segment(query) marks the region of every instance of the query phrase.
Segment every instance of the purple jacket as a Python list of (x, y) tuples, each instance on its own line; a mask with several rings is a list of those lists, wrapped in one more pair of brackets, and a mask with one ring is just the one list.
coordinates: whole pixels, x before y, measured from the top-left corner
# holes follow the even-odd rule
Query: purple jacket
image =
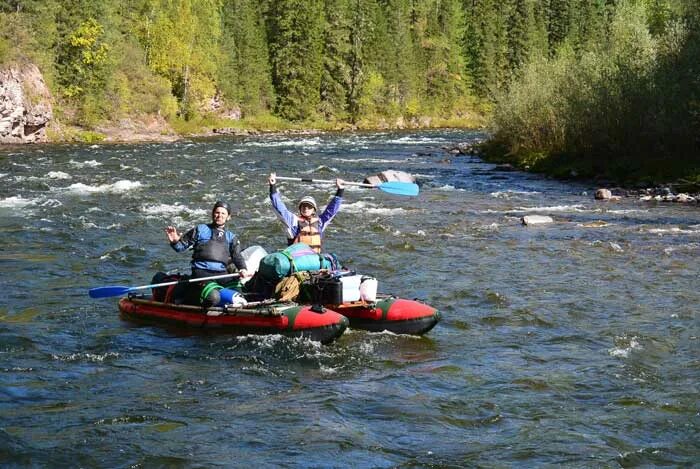
[[(273, 209), (278, 217), (285, 225), (288, 241), (294, 240), (297, 236), (299, 232), (299, 217), (295, 214), (289, 211), (281, 198), (280, 194), (277, 190), (275, 185), (270, 185), (270, 199), (272, 203)], [(319, 228), (322, 237), (326, 228), (334, 217), (339, 212), (342, 201), (342, 197), (344, 189), (339, 188), (319, 217)]]

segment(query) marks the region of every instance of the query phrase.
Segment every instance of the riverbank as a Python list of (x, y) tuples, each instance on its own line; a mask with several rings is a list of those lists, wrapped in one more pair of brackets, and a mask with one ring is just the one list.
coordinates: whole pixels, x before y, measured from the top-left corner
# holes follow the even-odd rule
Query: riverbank
[(202, 138), (222, 136), (247, 136), (269, 134), (316, 134), (326, 132), (362, 132), (445, 129), (449, 128), (466, 129), (482, 129), (486, 127), (488, 117), (475, 111), (466, 113), (463, 117), (447, 118), (424, 116), (419, 118), (405, 119), (401, 117), (391, 120), (386, 119), (364, 120), (355, 124), (344, 122), (330, 122), (318, 120), (299, 123), (290, 122), (271, 116), (260, 116), (235, 120), (211, 116), (191, 121), (182, 121), (178, 120), (170, 122), (159, 116), (134, 117), (100, 124), (91, 129), (57, 123), (52, 124), (47, 133), (49, 143), (75, 142), (88, 143), (130, 143), (171, 142), (188, 138)]
[(575, 166), (564, 158), (547, 159), (539, 155), (526, 156), (509, 153), (494, 140), (486, 140), (465, 145), (458, 145), (446, 150), (455, 154), (477, 157), (486, 162), (495, 164), (494, 172), (524, 171), (539, 174), (558, 180), (583, 182), (597, 188), (593, 196), (599, 200), (617, 200), (621, 198), (637, 198), (642, 201), (688, 203), (700, 204), (700, 175), (689, 168), (687, 172), (688, 176), (665, 180), (658, 175), (647, 171), (634, 172), (631, 168), (626, 178), (615, 178), (614, 174), (602, 172), (578, 171), (581, 166)]

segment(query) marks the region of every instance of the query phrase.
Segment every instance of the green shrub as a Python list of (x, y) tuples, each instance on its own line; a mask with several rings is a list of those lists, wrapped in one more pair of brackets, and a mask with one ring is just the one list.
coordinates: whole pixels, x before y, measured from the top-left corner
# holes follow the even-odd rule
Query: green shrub
[[(523, 69), (519, 79), (498, 97), (493, 120), (495, 148), (522, 165), (528, 165), (558, 175), (574, 172), (584, 175), (604, 175), (623, 182), (629, 182), (651, 175), (666, 178), (695, 171), (699, 166), (697, 130), (693, 131), (693, 123), (698, 124), (697, 104), (693, 115), (693, 99), (700, 99), (700, 81), (697, 77), (697, 39), (689, 38), (680, 25), (672, 23), (666, 24), (664, 35), (652, 36), (647, 25), (648, 14), (643, 3), (622, 2), (616, 10), (609, 28), (609, 35), (601, 38), (587, 50), (576, 51), (565, 44), (553, 58), (533, 58)], [(685, 55), (686, 50), (696, 51)]]

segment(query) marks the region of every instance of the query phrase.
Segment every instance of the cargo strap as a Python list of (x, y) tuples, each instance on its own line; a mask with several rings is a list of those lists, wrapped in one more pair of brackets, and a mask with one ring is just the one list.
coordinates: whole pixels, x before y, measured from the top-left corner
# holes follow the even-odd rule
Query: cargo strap
[(208, 282), (202, 290), (200, 294), (200, 302), (203, 302), (207, 297), (213, 290), (222, 290), (224, 287), (215, 282)]

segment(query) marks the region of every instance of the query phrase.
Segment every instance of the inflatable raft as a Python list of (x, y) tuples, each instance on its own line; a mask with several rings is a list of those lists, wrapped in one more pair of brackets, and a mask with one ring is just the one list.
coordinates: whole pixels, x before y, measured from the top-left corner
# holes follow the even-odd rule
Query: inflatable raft
[(292, 337), (303, 337), (324, 343), (329, 343), (341, 336), (348, 326), (373, 332), (387, 331), (398, 334), (422, 335), (431, 330), (441, 319), (439, 311), (419, 301), (388, 297), (370, 303), (362, 301), (322, 306), (307, 304), (265, 302), (238, 307), (213, 307), (206, 309), (197, 306), (173, 304), (142, 297), (130, 296), (119, 300), (119, 309), (124, 319), (145, 323), (167, 325), (177, 328), (239, 334), (280, 334)]
[[(219, 306), (207, 307), (187, 305), (184, 297), (177, 293), (179, 285), (193, 282), (178, 275), (156, 274), (151, 297), (132, 295), (127, 287), (130, 296), (120, 299), (119, 308), (123, 318), (140, 322), (163, 324), (190, 330), (218, 331), (239, 334), (280, 334), (328, 343), (340, 337), (348, 326), (373, 332), (387, 331), (398, 334), (422, 335), (431, 330), (439, 321), (441, 316), (438, 310), (418, 300), (409, 300), (376, 293), (377, 281), (373, 277), (360, 275), (350, 271), (334, 271), (327, 269), (324, 259), (303, 244), (294, 244), (281, 253), (268, 254), (258, 245), (242, 251), (249, 271), (257, 274), (250, 283), (258, 287), (248, 288), (239, 284), (227, 289), (212, 283), (202, 291), (205, 297), (208, 291), (216, 291), (215, 299), (208, 303)], [(298, 272), (311, 272), (306, 277), (289, 283), (290, 289), (280, 288), (282, 279), (294, 280)], [(173, 281), (159, 284), (164, 278)], [(109, 294), (111, 287), (105, 287)]]
[(422, 335), (428, 332), (438, 323), (441, 318), (440, 312), (427, 304), (414, 300), (410, 300), (393, 297), (385, 297), (371, 303), (363, 302), (352, 302), (335, 305), (326, 305), (330, 308), (349, 319), (350, 327), (375, 332), (387, 331), (398, 334)]
[(242, 307), (213, 307), (206, 309), (197, 306), (173, 304), (135, 296), (120, 298), (119, 305), (121, 316), (125, 319), (141, 323), (162, 325), (191, 332), (195, 331), (230, 333), (238, 335), (255, 334), (279, 334), (291, 337), (301, 337), (328, 344), (341, 336), (348, 326), (348, 318), (326, 308), (315, 308), (306, 305), (286, 304), (263, 302)]

